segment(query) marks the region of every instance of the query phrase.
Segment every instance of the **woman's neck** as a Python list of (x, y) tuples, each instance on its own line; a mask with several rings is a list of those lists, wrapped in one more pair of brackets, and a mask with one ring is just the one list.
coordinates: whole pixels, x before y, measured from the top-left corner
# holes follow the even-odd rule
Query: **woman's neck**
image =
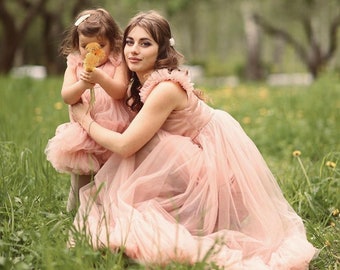
[(150, 72), (141, 74), (137, 74), (136, 72), (136, 74), (141, 85), (143, 85), (147, 80), (152, 73), (153, 71)]

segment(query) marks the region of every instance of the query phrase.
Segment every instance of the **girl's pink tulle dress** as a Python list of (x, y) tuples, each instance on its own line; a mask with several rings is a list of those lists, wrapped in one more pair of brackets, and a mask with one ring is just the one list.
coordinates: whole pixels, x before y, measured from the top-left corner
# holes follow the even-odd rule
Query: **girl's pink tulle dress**
[[(121, 246), (128, 256), (142, 263), (164, 264), (174, 261), (193, 263), (204, 260), (215, 263), (223, 269), (243, 270), (279, 270), (306, 269), (317, 250), (307, 241), (303, 222), (285, 199), (277, 183), (258, 150), (236, 121), (226, 112), (213, 109), (197, 98), (193, 92), (194, 88), (185, 72), (162, 70), (153, 72), (139, 92), (144, 102), (156, 85), (163, 81), (173, 81), (179, 83), (187, 93), (188, 105), (186, 109), (172, 112), (161, 129), (147, 145), (134, 155), (125, 159), (113, 154), (95, 176), (95, 181), (80, 190), (80, 206), (75, 219), (74, 224), (79, 232), (86, 234), (95, 248), (108, 247), (114, 251)], [(75, 238), (71, 237), (70, 244), (75, 244)]]
[[(45, 150), (47, 158), (55, 169), (60, 172), (67, 173), (72, 173), (85, 175), (97, 172), (101, 166), (105, 163), (112, 153), (96, 143), (78, 123), (71, 120), (71, 122), (65, 123), (58, 126), (54, 137), (49, 140)], [(125, 129), (129, 122), (128, 112), (123, 100), (115, 100), (108, 95), (97, 83), (94, 87), (95, 95), (95, 102), (91, 112), (93, 119), (101, 125), (114, 131), (121, 132)], [(74, 69), (78, 77), (83, 69), (83, 62), (79, 54), (70, 54), (67, 58), (67, 63), (68, 67)], [(107, 62), (98, 68), (103, 69), (110, 77), (114, 77), (116, 67), (121, 64), (121, 59), (117, 59), (110, 55)], [(90, 98), (90, 90), (88, 89), (82, 94), (82, 101), (89, 104)]]

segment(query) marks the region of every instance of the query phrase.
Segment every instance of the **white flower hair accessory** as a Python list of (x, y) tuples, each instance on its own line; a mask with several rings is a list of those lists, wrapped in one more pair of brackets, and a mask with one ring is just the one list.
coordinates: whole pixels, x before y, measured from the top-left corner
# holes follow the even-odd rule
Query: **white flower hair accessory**
[(87, 14), (83, 15), (77, 19), (75, 23), (73, 24), (76, 26), (78, 26), (89, 17), (92, 15), (90, 14)]
[(172, 36), (169, 40), (170, 44), (170, 46), (173, 46), (171, 47), (175, 46), (175, 41), (173, 37)]

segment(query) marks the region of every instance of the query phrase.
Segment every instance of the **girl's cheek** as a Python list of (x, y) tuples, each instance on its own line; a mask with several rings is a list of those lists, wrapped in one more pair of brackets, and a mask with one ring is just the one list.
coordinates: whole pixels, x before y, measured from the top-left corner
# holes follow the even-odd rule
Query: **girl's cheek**
[(86, 55), (86, 51), (82, 50), (81, 49), (80, 54), (82, 59), (84, 59)]
[(80, 55), (83, 57), (85, 57), (85, 56), (87, 52), (83, 47), (80, 47), (79, 50)]
[(98, 66), (102, 65), (108, 61), (108, 57), (106, 57), (108, 56), (104, 57), (104, 59), (100, 62)]

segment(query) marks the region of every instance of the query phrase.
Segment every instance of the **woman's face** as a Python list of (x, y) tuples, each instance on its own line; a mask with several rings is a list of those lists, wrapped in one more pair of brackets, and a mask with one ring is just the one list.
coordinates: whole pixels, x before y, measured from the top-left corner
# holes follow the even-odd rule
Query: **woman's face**
[(104, 52), (105, 52), (105, 56), (102, 60), (98, 65), (99, 66), (105, 63), (106, 62), (111, 51), (111, 48), (109, 40), (106, 38), (99, 39), (97, 36), (89, 37), (79, 34), (79, 49), (82, 59), (84, 59), (87, 53), (86, 49), (85, 49), (88, 43), (95, 42), (99, 44)]
[(158, 55), (158, 49), (159, 47), (155, 40), (151, 37), (149, 33), (142, 28), (143, 27), (136, 26), (129, 32), (127, 36), (125, 41), (126, 43), (124, 49), (124, 56), (129, 69), (136, 73), (141, 83), (143, 83), (146, 79), (146, 75), (150, 74), (154, 69), (155, 65)]

